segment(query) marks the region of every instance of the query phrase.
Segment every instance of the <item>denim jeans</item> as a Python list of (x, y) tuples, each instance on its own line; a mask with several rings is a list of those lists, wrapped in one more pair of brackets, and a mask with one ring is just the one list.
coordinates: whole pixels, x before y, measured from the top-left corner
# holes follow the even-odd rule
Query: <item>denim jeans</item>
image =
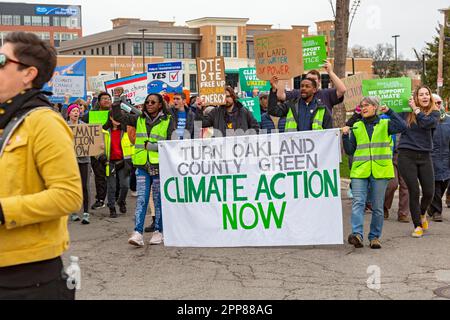
[(151, 190), (153, 190), (153, 197), (155, 208), (155, 231), (163, 232), (163, 225), (161, 205), (160, 179), (159, 175), (155, 176), (151, 176), (146, 170), (138, 168), (136, 171), (137, 185), (137, 190), (138, 196), (136, 206), (136, 216), (135, 231), (144, 234), (144, 225), (150, 198)]
[(372, 219), (370, 230), (369, 239), (370, 241), (381, 238), (384, 221), (384, 203), (386, 190), (389, 180), (387, 179), (376, 179), (372, 176), (367, 179), (352, 179), (352, 190), (354, 198), (352, 208), (352, 230), (353, 234), (357, 234), (364, 238), (364, 232), (365, 210), (367, 200), (370, 200), (373, 208)]
[(127, 196), (129, 188), (129, 168), (126, 166), (122, 168), (118, 171), (115, 170), (115, 163), (113, 160), (110, 165), (111, 175), (107, 177), (108, 187), (108, 208), (115, 208), (116, 194), (116, 183), (117, 185), (116, 176), (117, 176), (119, 180), (120, 190), (118, 201), (119, 205), (125, 203)]

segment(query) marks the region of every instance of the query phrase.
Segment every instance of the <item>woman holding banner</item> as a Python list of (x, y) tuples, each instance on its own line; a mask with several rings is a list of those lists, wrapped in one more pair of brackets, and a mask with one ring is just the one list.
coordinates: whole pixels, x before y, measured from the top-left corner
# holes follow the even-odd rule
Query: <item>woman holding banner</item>
[[(429, 230), (429, 225), (426, 214), (433, 200), (435, 188), (434, 179), (434, 169), (431, 154), (433, 150), (433, 132), (436, 128), (440, 119), (440, 113), (433, 99), (431, 89), (425, 86), (421, 86), (415, 92), (410, 101), (410, 106), (414, 112), (405, 114), (408, 126), (408, 129), (403, 133), (398, 147), (399, 151), (399, 157), (398, 164), (401, 175), (407, 184), (410, 195), (410, 210), (413, 220), (415, 229), (411, 236), (415, 238), (422, 238), (425, 231)], [(420, 192), (419, 181), (424, 196), (420, 202)]]
[(153, 198), (155, 206), (155, 231), (150, 242), (151, 245), (158, 245), (164, 242), (161, 203), (159, 164), (158, 141), (166, 140), (170, 140), (175, 126), (172, 118), (168, 113), (165, 100), (161, 94), (150, 94), (145, 101), (143, 113), (139, 116), (122, 113), (120, 106), (121, 104), (119, 96), (115, 96), (112, 110), (113, 118), (124, 125), (131, 126), (136, 128), (136, 134), (135, 153), (133, 157), (133, 163), (136, 168), (138, 198), (136, 208), (135, 231), (129, 240), (129, 244), (140, 247), (144, 247), (144, 226), (151, 190), (153, 190)]
[[(84, 211), (82, 219), (82, 224), (86, 225), (90, 224), (89, 203), (89, 175), (90, 157), (79, 157), (77, 158), (80, 174), (82, 179), (83, 197), (83, 207)], [(77, 104), (73, 104), (68, 107), (67, 111), (68, 117), (68, 121), (67, 121), (69, 125), (76, 125), (85, 124), (80, 120), (81, 112), (81, 107)], [(80, 221), (80, 217), (76, 214), (71, 214), (71, 221), (75, 222)]]
[(349, 237), (348, 242), (358, 248), (363, 248), (364, 230), (364, 213), (369, 194), (373, 208), (372, 221), (369, 235), (370, 247), (374, 249), (381, 249), (381, 238), (384, 221), (384, 205), (386, 189), (390, 179), (395, 177), (392, 156), (392, 135), (404, 132), (406, 128), (406, 123), (399, 115), (385, 106), (381, 107), (380, 111), (390, 117), (390, 120), (377, 117), (377, 111), (380, 106), (380, 99), (373, 97), (366, 97), (361, 101), (362, 120), (355, 123), (351, 131), (349, 127), (343, 128), (343, 137), (344, 147), (347, 154), (354, 157), (351, 172), (353, 197), (352, 214), (352, 233)]

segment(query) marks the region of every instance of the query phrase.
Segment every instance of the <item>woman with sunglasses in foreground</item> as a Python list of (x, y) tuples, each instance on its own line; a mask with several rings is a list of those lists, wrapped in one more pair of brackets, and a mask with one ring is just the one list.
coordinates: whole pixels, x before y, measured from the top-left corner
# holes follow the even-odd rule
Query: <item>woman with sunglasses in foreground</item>
[(136, 207), (135, 231), (129, 240), (129, 244), (139, 247), (144, 247), (144, 225), (151, 191), (153, 185), (153, 198), (155, 206), (155, 231), (150, 242), (151, 245), (158, 245), (164, 242), (163, 231), (159, 168), (159, 164), (158, 141), (170, 140), (174, 129), (174, 125), (173, 120), (168, 113), (164, 98), (159, 94), (150, 94), (145, 101), (142, 116), (126, 114), (121, 111), (121, 106), (120, 97), (115, 96), (112, 111), (113, 118), (124, 125), (130, 126), (136, 128), (136, 132), (135, 153), (133, 157), (133, 164), (136, 168), (137, 186), (138, 197)]

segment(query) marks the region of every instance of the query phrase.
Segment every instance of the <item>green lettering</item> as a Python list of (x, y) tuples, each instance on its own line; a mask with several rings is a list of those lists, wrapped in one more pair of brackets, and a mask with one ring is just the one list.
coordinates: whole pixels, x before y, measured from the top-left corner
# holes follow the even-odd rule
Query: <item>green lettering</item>
[(302, 172), (291, 172), (286, 175), (293, 178), (293, 185), (294, 195), (294, 199), (299, 199), (299, 193), (298, 182), (298, 178), (304, 173)]
[(171, 177), (173, 178), (168, 179), (165, 184), (164, 187), (164, 191), (165, 197), (168, 201), (172, 203), (176, 203), (176, 200), (170, 197), (169, 192), (168, 193), (169, 185), (170, 183), (177, 180), (175, 177)]
[(191, 177), (188, 179), (189, 189), (189, 202), (192, 203), (194, 199), (196, 203), (200, 202), (200, 198), (202, 203), (207, 202), (205, 201), (206, 189), (206, 184), (205, 182), (206, 178), (204, 177), (201, 178), (199, 183), (198, 188), (196, 188), (193, 180)]
[(180, 192), (179, 185), (179, 181), (177, 177), (176, 182), (177, 198), (177, 202), (180, 203), (185, 203), (185, 199), (182, 198)]
[(268, 200), (271, 201), (272, 199), (272, 197), (269, 190), (269, 186), (266, 175), (262, 175), (259, 182), (258, 189), (255, 201), (260, 201), (260, 198), (262, 194), (265, 194)]
[(216, 177), (212, 176), (214, 177), (211, 177), (209, 186), (208, 191), (208, 193), (206, 202), (210, 202), (211, 200), (212, 195), (215, 195), (217, 199), (218, 202), (222, 202)]
[(325, 179), (324, 177), (325, 183), (325, 196), (328, 197), (330, 196), (330, 191), (329, 193), (330, 189), (333, 197), (338, 197), (339, 189), (339, 184), (337, 170), (335, 170), (337, 169), (333, 170), (334, 179), (331, 178), (330, 175), (329, 171), (325, 171), (324, 173)]
[[(324, 191), (323, 178), (320, 172), (318, 171), (314, 171), (309, 178), (309, 189), (311, 194), (315, 199), (319, 198), (323, 195)], [(320, 181), (320, 190), (317, 194), (314, 190), (313, 187), (313, 180), (315, 176), (319, 177)]]
[(278, 230), (282, 228), (287, 202), (283, 202), (281, 211), (280, 215), (277, 215), (277, 211), (273, 203), (271, 203), (273, 202), (269, 203), (269, 207), (266, 215), (261, 203), (258, 203), (258, 206), (265, 229), (268, 230), (270, 227), (272, 216), (274, 217), (275, 224)]
[[(252, 204), (248, 203), (247, 203), (241, 208), (240, 213), (240, 223), (243, 229), (248, 230), (250, 230), (255, 229), (258, 224), (259, 220), (259, 216), (257, 210)], [(252, 225), (246, 225), (244, 219), (244, 213), (247, 208), (251, 209), (251, 210), (253, 213), (255, 219)]]
[(233, 214), (231, 213), (229, 208), (227, 204), (223, 204), (223, 227), (226, 232), (228, 229), (228, 222), (230, 225), (232, 230), (236, 230), (238, 229), (237, 210), (237, 205), (233, 203)]
[(308, 180), (308, 176), (307, 172), (304, 172), (303, 176), (304, 184), (304, 197), (305, 199), (309, 199), (309, 189)]
[(244, 190), (244, 188), (245, 187), (238, 185), (238, 180), (247, 178), (247, 175), (235, 175), (237, 176), (233, 176), (233, 182), (234, 198), (234, 202), (237, 202), (248, 201), (248, 197), (240, 197), (238, 194), (240, 190)]
[(275, 199), (280, 200), (284, 199), (286, 197), (286, 193), (284, 193), (280, 194), (276, 192), (275, 187), (276, 184), (278, 180), (287, 178), (285, 177), (287, 176), (283, 173), (279, 173), (274, 176), (271, 181), (271, 192), (273, 195)]
[(226, 175), (228, 176), (223, 176), (217, 177), (217, 179), (222, 181), (223, 190), (222, 197), (223, 195), (223, 200), (224, 202), (228, 201), (228, 196), (227, 191), (228, 189), (227, 184), (228, 180), (232, 180), (232, 176), (230, 175)]

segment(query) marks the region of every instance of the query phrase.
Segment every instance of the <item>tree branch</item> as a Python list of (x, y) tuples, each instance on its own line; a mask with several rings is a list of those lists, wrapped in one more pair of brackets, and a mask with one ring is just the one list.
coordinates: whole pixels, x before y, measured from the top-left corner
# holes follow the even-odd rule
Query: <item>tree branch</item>
[(329, 1), (332, 11), (334, 17), (336, 20), (336, 12), (334, 4), (333, 5), (333, 0), (329, 0)]

